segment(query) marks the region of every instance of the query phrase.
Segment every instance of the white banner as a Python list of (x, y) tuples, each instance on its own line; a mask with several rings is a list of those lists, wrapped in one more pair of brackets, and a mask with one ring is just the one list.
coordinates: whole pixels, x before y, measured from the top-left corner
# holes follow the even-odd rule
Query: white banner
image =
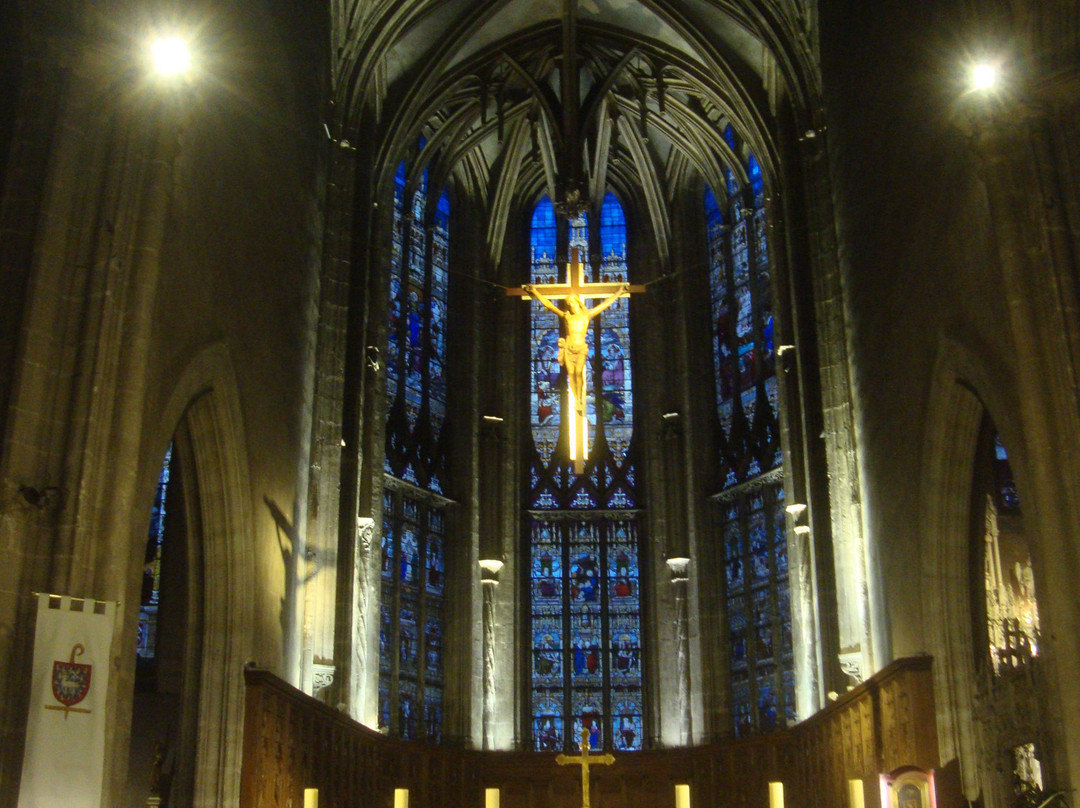
[(100, 808), (103, 777), (106, 697), (108, 685), (110, 652), (116, 612), (116, 603), (39, 594), (26, 743), (18, 807), (23, 808)]

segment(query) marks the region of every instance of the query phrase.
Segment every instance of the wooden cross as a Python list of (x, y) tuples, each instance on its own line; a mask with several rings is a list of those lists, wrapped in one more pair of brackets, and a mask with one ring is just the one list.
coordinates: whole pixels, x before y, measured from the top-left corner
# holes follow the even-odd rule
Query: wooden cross
[[(618, 283), (585, 282), (585, 267), (581, 260), (579, 247), (573, 246), (567, 268), (567, 283), (537, 284), (531, 287), (550, 300), (565, 299), (575, 295), (582, 301), (593, 298), (645, 292), (644, 285), (629, 285)], [(568, 385), (570, 433), (569, 438), (570, 457), (576, 475), (584, 473), (584, 463), (588, 456), (587, 438), (588, 434), (587, 417), (576, 412), (573, 389)], [(523, 287), (506, 289), (507, 296), (532, 297), (531, 292)]]
[(582, 808), (590, 808), (590, 790), (589, 769), (590, 765), (610, 765), (614, 763), (614, 758), (611, 753), (589, 757), (590, 746), (589, 739), (590, 732), (587, 727), (583, 727), (581, 733), (581, 754), (574, 756), (562, 754), (557, 755), (556, 760), (557, 765), (580, 765), (582, 769)]

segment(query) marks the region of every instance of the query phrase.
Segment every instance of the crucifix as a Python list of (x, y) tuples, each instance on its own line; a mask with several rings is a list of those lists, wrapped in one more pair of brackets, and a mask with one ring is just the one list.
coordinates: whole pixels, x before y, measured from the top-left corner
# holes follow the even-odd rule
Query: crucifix
[[(588, 352), (586, 337), (592, 318), (615, 303), (618, 298), (645, 291), (645, 286), (622, 283), (608, 283), (586, 282), (584, 278), (584, 264), (580, 261), (579, 247), (571, 248), (571, 256), (567, 268), (567, 283), (527, 285), (506, 290), (508, 295), (534, 298), (565, 322), (566, 336), (559, 339), (558, 363), (567, 370), (567, 386), (569, 405), (569, 453), (576, 475), (584, 473), (584, 463), (588, 458), (588, 423), (586, 413), (586, 386), (585, 381)], [(590, 309), (584, 301), (599, 297), (605, 298), (598, 304)], [(560, 308), (551, 301), (565, 299), (567, 309)]]
[(583, 727), (581, 733), (581, 754), (576, 756), (570, 756), (563, 754), (557, 755), (556, 760), (557, 765), (580, 765), (582, 769), (582, 808), (590, 808), (590, 790), (589, 769), (590, 765), (610, 765), (614, 763), (614, 757), (609, 753), (590, 757), (589, 728)]

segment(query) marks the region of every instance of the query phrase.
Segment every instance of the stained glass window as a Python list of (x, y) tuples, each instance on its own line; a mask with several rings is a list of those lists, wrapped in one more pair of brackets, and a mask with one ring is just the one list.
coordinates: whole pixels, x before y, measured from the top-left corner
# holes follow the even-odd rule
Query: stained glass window
[(443, 681), (442, 635), (443, 620), (445, 523), (442, 508), (420, 501), (404, 487), (388, 485), (384, 494), (381, 545), (381, 592), (379, 694), (379, 727), (405, 739), (441, 740)]
[(142, 660), (153, 660), (156, 654), (158, 617), (161, 580), (161, 561), (165, 531), (165, 515), (167, 492), (170, 476), (172, 449), (171, 444), (166, 452), (160, 472), (150, 519), (145, 555), (136, 649), (137, 657)]
[(745, 208), (741, 193), (729, 199), (727, 216), (721, 212), (712, 188), (705, 187), (705, 209), (708, 233), (714, 367), (720, 435), (721, 488), (731, 487), (780, 466), (781, 460), (778, 402), (769, 261), (763, 187), (759, 169), (751, 156), (750, 169), (753, 208)]
[[(780, 474), (782, 459), (779, 432), (780, 409), (776, 375), (770, 267), (764, 185), (761, 169), (753, 154), (748, 154), (744, 166), (748, 182), (743, 188), (731, 168), (724, 168), (726, 198), (722, 204), (708, 185), (703, 198), (707, 230), (714, 375), (717, 395), (720, 523), (725, 600), (727, 609), (732, 713), (736, 736), (778, 729), (795, 720), (794, 673), (784, 496)], [(723, 131), (726, 142), (738, 154), (740, 142), (730, 126)]]
[(401, 164), (395, 178), (394, 211), (386, 367), (387, 420), (385, 450), (386, 493), (383, 499), (379, 693), (379, 726), (401, 738), (441, 740), (443, 683), (443, 584), (445, 461), (442, 438), (447, 402), (446, 360), (450, 203), (444, 190), (430, 212), (426, 170), (410, 194), (406, 163)]
[(449, 199), (444, 191), (433, 212), (430, 244), (426, 230), (427, 184), (426, 171), (406, 205), (407, 183), (404, 162), (395, 179), (393, 244), (391, 254), (389, 316), (386, 361), (386, 392), (388, 404), (385, 471), (395, 477), (440, 494), (443, 490), (444, 462), (439, 444), (446, 413), (445, 334), (448, 293)]
[(1040, 620), (1031, 552), (1021, 509), (1021, 504), (1006, 449), (996, 432), (992, 439), (992, 469), (982, 489), (984, 502), (983, 559), (985, 587), (985, 605), (990, 660), (994, 672), (999, 675), (1009, 668), (1022, 667), (1039, 654)]
[(721, 529), (725, 591), (729, 630), (731, 687), (735, 734), (741, 737), (757, 732), (778, 729), (795, 720), (794, 673), (783, 488), (778, 484), (771, 484), (724, 504)]
[[(588, 730), (591, 749), (641, 750), (644, 730), (639, 570), (636, 478), (632, 453), (633, 409), (628, 300), (622, 298), (592, 321), (588, 342), (587, 407), (592, 450), (583, 475), (574, 475), (566, 458), (565, 375), (559, 363), (559, 320), (533, 300), (531, 308), (531, 430), (535, 450), (530, 474), (529, 519), (531, 674), (531, 733), (533, 748), (541, 752), (579, 748), (582, 729)], [(586, 265), (586, 281), (622, 282), (628, 279), (625, 217), (616, 197), (608, 193), (601, 207), (598, 231), (601, 253), (597, 266)], [(553, 205), (546, 197), (536, 207), (532, 221), (532, 283), (563, 282), (565, 269), (556, 264), (558, 225)], [(588, 253), (589, 221), (583, 217), (568, 222), (568, 243)]]

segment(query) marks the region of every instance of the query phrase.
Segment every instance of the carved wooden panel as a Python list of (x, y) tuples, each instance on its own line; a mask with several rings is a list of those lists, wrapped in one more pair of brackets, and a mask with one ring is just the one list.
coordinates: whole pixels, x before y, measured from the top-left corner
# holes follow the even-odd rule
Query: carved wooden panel
[[(847, 806), (847, 780), (858, 778), (873, 784), (879, 774), (910, 765), (929, 770), (938, 767), (932, 686), (929, 658), (898, 661), (794, 728), (776, 733), (696, 747), (620, 754), (614, 765), (591, 769), (593, 808), (663, 808), (674, 804), (674, 785), (689, 783), (693, 808), (768, 808), (768, 782), (783, 781), (786, 803), (795, 806)], [(241, 808), (302, 808), (304, 787), (320, 790), (320, 805), (356, 808), (392, 808), (394, 788), (410, 788), (409, 808), (480, 808), (485, 787), (501, 788), (501, 808), (581, 808), (579, 769), (555, 765), (554, 755), (528, 752), (484, 752), (391, 739), (361, 726), (265, 672), (248, 671)], [(867, 792), (868, 806), (876, 801), (876, 788)]]

